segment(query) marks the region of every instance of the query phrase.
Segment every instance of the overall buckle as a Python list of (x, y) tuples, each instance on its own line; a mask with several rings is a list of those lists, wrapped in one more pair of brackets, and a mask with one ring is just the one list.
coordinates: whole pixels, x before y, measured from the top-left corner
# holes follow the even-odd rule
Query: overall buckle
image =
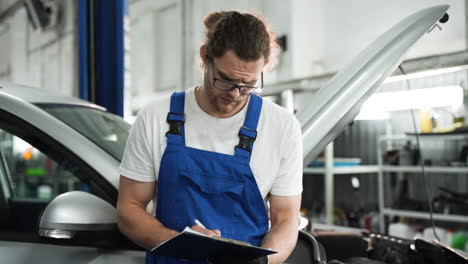
[[(238, 134), (239, 138), (239, 144), (234, 147), (240, 148), (249, 152), (251, 152), (251, 150), (250, 145), (256, 140), (257, 136), (257, 131), (255, 130), (253, 130), (244, 126), (243, 125), (240, 129)], [(244, 134), (244, 129), (246, 130)]]
[[(181, 127), (184, 125), (185, 121), (185, 115), (180, 113), (169, 112), (167, 116), (167, 121), (169, 125), (169, 129), (166, 133), (166, 137), (169, 134), (182, 135), (182, 132)], [(173, 115), (175, 116), (170, 116)]]

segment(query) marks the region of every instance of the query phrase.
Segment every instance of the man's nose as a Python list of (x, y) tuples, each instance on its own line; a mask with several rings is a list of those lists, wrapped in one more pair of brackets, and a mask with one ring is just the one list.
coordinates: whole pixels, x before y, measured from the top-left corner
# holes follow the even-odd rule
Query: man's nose
[(237, 87), (229, 91), (228, 92), (232, 98), (236, 98), (240, 96), (240, 89)]

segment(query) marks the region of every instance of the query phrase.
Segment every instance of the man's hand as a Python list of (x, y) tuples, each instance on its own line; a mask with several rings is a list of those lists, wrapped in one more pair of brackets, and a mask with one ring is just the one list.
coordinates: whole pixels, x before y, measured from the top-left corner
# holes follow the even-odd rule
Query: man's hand
[(215, 257), (209, 258), (208, 257), (207, 262), (211, 264), (268, 264), (268, 259), (266, 256), (254, 259), (249, 260), (243, 259), (239, 257), (228, 256), (224, 256), (222, 257)]
[(193, 230), (209, 236), (214, 236), (221, 237), (221, 232), (218, 230), (210, 230), (203, 227), (199, 225), (194, 225), (190, 228)]

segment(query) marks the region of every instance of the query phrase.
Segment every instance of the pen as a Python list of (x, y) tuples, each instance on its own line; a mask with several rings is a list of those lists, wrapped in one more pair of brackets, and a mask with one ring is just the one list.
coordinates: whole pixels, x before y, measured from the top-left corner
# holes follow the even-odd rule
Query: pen
[(198, 225), (206, 229), (206, 228), (198, 219), (194, 219), (194, 222)]

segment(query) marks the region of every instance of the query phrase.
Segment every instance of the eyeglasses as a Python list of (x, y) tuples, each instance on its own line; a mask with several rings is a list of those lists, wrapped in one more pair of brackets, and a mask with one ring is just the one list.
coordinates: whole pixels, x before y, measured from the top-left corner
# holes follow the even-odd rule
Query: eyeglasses
[(216, 78), (215, 74), (214, 73), (214, 64), (212, 60), (211, 63), (211, 68), (213, 76), (213, 86), (218, 89), (225, 91), (231, 91), (235, 89), (239, 89), (239, 93), (243, 95), (248, 95), (260, 93), (263, 88), (263, 72), (261, 72), (261, 85), (260, 87), (256, 86), (252, 86), (240, 85), (233, 83), (229, 81), (223, 80)]

